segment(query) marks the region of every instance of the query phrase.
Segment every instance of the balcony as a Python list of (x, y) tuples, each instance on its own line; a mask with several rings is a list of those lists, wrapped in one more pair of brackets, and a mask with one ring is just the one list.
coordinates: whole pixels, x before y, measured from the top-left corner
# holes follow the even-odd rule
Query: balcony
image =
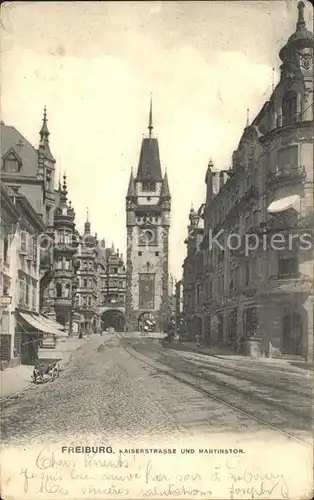
[(262, 285), (262, 294), (277, 294), (281, 295), (295, 293), (300, 293), (309, 294), (313, 293), (313, 280), (308, 276), (302, 276), (298, 273), (287, 275), (278, 275), (270, 276), (269, 280)]
[(120, 301), (112, 302), (106, 301), (102, 303), (102, 307), (107, 307), (112, 309), (117, 308), (123, 308), (125, 307), (125, 303), (124, 301)]
[(304, 180), (306, 176), (305, 166), (298, 166), (296, 167), (282, 168), (275, 172), (268, 173), (266, 181), (266, 186), (273, 186), (280, 183), (291, 183), (300, 182)]

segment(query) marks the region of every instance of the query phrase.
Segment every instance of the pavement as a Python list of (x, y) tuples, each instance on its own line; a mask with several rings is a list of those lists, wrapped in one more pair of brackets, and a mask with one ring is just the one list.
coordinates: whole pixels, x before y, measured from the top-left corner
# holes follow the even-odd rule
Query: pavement
[(252, 365), (253, 364), (257, 365), (259, 364), (268, 365), (270, 369), (273, 366), (285, 368), (289, 369), (295, 367), (296, 369), (300, 369), (308, 371), (313, 371), (314, 367), (314, 363), (293, 359), (265, 357), (253, 358), (243, 355), (233, 353), (226, 350), (226, 348), (213, 346), (213, 348), (203, 344), (202, 343), (198, 351), (195, 342), (185, 341), (179, 343), (176, 338), (171, 344), (167, 344), (167, 348), (183, 351), (197, 352), (201, 354), (242, 364)]
[[(291, 373), (271, 372), (260, 365), (258, 370), (235, 367), (227, 361), (194, 353), (165, 349), (159, 342), (142, 338), (126, 338), (110, 334), (103, 336), (94, 335), (81, 349), (75, 350), (67, 367), (53, 383), (35, 386), (33, 390), (27, 391), (15, 401), (8, 399), (2, 404), (2, 440), (4, 444), (21, 445), (31, 442), (35, 444), (66, 442), (69, 447), (72, 442), (80, 443), (84, 435), (84, 442), (109, 443), (115, 440), (136, 442), (148, 436), (157, 442), (165, 436), (187, 438), (203, 435), (210, 439), (213, 433), (239, 433), (253, 439), (258, 435), (266, 439), (272, 436), (275, 440), (288, 438), (271, 428), (265, 428), (264, 421), (302, 438), (310, 433), (311, 395), (310, 381), (300, 372)], [(208, 391), (213, 398), (199, 391), (198, 387)], [(251, 418), (253, 413), (259, 420)]]
[[(31, 374), (33, 370), (33, 366), (27, 365), (18, 365), (17, 367), (9, 368), (1, 371), (1, 399), (10, 397), (13, 399), (17, 399), (20, 393), (35, 386), (31, 382)], [(86, 337), (82, 339), (78, 339), (77, 337), (70, 338), (62, 337), (57, 342), (56, 349), (39, 349), (39, 360), (60, 360), (60, 369), (64, 370), (69, 362), (74, 352), (90, 340), (90, 337)]]

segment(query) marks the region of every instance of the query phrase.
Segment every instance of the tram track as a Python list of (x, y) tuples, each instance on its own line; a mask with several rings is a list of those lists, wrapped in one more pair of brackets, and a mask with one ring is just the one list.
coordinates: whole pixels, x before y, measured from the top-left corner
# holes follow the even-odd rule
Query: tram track
[[(210, 365), (194, 360), (184, 358), (179, 361), (189, 373), (191, 368), (202, 371), (202, 378), (207, 381), (216, 385), (234, 394), (242, 394), (243, 397), (250, 400), (254, 399), (259, 402), (262, 401), (273, 407), (278, 411), (284, 410), (298, 418), (308, 421), (311, 417), (311, 408), (308, 402), (311, 397), (311, 392), (305, 393), (302, 391), (291, 391), (289, 386), (282, 384), (272, 384), (264, 380), (262, 384), (257, 377), (252, 377), (250, 373), (246, 378), (247, 372), (242, 371), (224, 368)], [(270, 399), (261, 394), (261, 389), (274, 389), (283, 393), (289, 398), (288, 402), (279, 401)], [(177, 359), (169, 352), (177, 352), (166, 349), (162, 356), (166, 362), (164, 364), (170, 366)], [(219, 379), (219, 375), (225, 378), (236, 378), (239, 383), (237, 386), (233, 385), (228, 381)], [(253, 385), (256, 392), (252, 392), (252, 387), (245, 388), (241, 386), (241, 382)], [(299, 407), (295, 407), (290, 403), (296, 396), (298, 397)], [(153, 353), (160, 356), (160, 351), (153, 345), (151, 353)], [(142, 354), (152, 358), (152, 357), (140, 351)]]
[[(194, 381), (189, 380), (181, 375), (176, 374), (168, 370), (169, 369), (156, 366), (156, 363), (165, 367), (167, 367), (167, 365), (159, 361), (154, 360), (146, 354), (140, 353), (133, 347), (127, 337), (117, 331), (116, 336), (122, 340), (127, 342), (128, 346), (122, 345), (123, 348), (132, 358), (137, 360), (149, 367), (153, 369), (158, 373), (169, 377), (201, 393), (207, 397), (224, 406), (227, 407), (235, 412), (239, 413), (273, 431), (302, 444), (313, 447), (311, 443), (273, 424), (262, 418), (255, 415), (244, 409), (217, 396), (211, 391), (206, 388), (202, 387)], [(188, 373), (188, 376), (194, 378), (198, 375), (195, 375)], [(150, 363), (149, 359), (155, 361)], [(205, 382), (210, 381), (205, 378)]]

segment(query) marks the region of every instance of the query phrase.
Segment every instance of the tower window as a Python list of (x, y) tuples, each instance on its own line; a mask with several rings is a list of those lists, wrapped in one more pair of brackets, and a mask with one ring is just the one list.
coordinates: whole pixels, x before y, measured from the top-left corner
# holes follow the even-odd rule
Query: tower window
[(142, 256), (142, 252), (138, 252), (138, 256)]
[(288, 91), (284, 96), (282, 106), (283, 121), (283, 125), (288, 125), (293, 123), (296, 121), (297, 103), (297, 96), (296, 92), (292, 91)]
[(57, 283), (56, 286), (56, 294), (57, 298), (61, 298), (62, 296), (62, 287), (61, 283)]
[(155, 191), (155, 182), (151, 181), (146, 181), (148, 182), (143, 182), (142, 187), (143, 191)]
[(155, 256), (159, 256), (159, 252), (155, 252)]

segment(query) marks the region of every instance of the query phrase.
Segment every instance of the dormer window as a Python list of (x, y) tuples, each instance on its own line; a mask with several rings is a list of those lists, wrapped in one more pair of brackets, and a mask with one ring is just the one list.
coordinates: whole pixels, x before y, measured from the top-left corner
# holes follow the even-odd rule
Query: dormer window
[(21, 159), (20, 158), (15, 152), (15, 151), (11, 149), (3, 158), (3, 170), (7, 173), (18, 173), (21, 167), (22, 163)]
[(297, 106), (297, 95), (295, 91), (288, 91), (284, 96), (282, 105), (283, 125), (288, 125), (296, 122)]
[(155, 191), (155, 182), (153, 181), (146, 181), (145, 183), (144, 181), (142, 187), (143, 191), (149, 191), (147, 192)]
[(46, 188), (49, 192), (51, 189), (51, 187), (52, 175), (50, 170), (47, 170), (46, 177)]

